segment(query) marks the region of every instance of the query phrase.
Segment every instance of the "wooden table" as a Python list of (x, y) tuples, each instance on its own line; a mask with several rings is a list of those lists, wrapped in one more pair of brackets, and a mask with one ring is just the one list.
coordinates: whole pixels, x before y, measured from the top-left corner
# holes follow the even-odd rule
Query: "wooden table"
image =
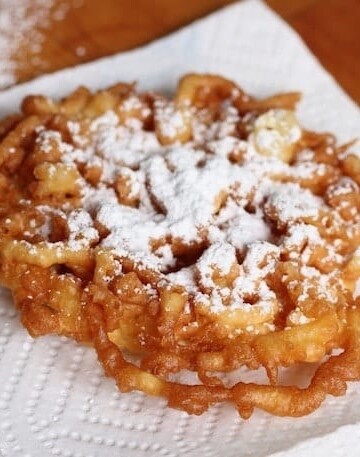
[[(42, 17), (36, 20), (32, 30), (25, 30), (24, 37), (14, 36), (11, 59), (14, 64), (12, 70), (15, 83), (29, 79), (37, 75), (98, 58), (102, 56), (133, 48), (172, 31), (189, 22), (233, 1), (234, 0), (54, 0), (54, 7), (42, 12)], [(360, 0), (267, 0), (268, 4), (291, 24), (300, 34), (315, 54), (351, 96), (360, 104)], [(0, 13), (0, 17), (8, 12), (3, 9)], [(31, 6), (26, 14), (31, 15)], [(2, 69), (0, 65), (0, 82)]]

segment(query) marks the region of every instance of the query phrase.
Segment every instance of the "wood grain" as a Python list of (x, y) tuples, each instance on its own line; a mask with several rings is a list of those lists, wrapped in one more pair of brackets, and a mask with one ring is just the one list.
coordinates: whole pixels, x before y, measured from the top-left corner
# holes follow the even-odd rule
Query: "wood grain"
[[(38, 26), (44, 38), (40, 51), (34, 52), (30, 43), (19, 43), (12, 57), (16, 65), (15, 76), (17, 83), (29, 79), (37, 75), (91, 60), (120, 51), (131, 49), (168, 33), (216, 9), (233, 2), (233, 0), (83, 0), (75, 8), (70, 0), (55, 0), (53, 12), (58, 5), (68, 2), (68, 11), (64, 19), (60, 21), (48, 17), (48, 27)], [(360, 103), (360, 0), (267, 0), (268, 4), (295, 28), (318, 58), (355, 100)]]

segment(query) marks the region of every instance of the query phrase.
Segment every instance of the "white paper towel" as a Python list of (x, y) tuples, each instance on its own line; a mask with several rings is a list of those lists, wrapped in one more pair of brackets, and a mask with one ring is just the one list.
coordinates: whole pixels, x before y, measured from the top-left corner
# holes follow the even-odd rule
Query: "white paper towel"
[[(360, 432), (360, 384), (353, 384), (345, 397), (328, 399), (322, 408), (310, 416), (298, 419), (276, 418), (257, 411), (249, 421), (243, 422), (230, 405), (217, 406), (200, 418), (166, 408), (164, 400), (149, 398), (139, 393), (119, 394), (112, 380), (104, 378), (93, 350), (63, 338), (47, 337), (34, 341), (23, 330), (7, 293), (3, 291), (0, 300), (0, 456), (42, 457), (53, 456), (76, 457), (159, 456), (248, 457), (252, 456), (305, 457), (311, 452), (314, 456), (359, 456)], [(104, 87), (120, 80), (138, 80), (141, 88), (172, 91), (180, 74), (190, 71), (217, 72), (236, 80), (248, 91), (258, 96), (291, 90), (302, 90), (305, 98), (300, 107), (300, 116), (303, 123), (310, 128), (336, 132), (343, 141), (360, 135), (360, 113), (358, 107), (350, 100), (310, 53), (296, 34), (261, 2), (250, 0), (226, 8), (170, 36), (140, 49), (46, 76), (0, 93), (0, 115), (14, 111), (25, 94), (34, 93), (61, 96), (81, 84), (94, 88)]]

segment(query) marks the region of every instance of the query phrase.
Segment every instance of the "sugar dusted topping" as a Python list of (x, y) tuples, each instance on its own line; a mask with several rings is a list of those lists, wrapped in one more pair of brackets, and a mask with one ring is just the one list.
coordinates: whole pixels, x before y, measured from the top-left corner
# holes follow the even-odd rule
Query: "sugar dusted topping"
[[(70, 10), (79, 7), (83, 4), (83, 0), (70, 0), (66, 2), (58, 2), (54, 0), (0, 0), (0, 89), (3, 89), (10, 85), (15, 84), (18, 80), (19, 65), (18, 60), (30, 63), (33, 73), (43, 73), (48, 68), (47, 63), (42, 56), (43, 46), (45, 40), (46, 34), (50, 32), (56, 23), (64, 20)], [(85, 48), (80, 47), (76, 49), (82, 49), (82, 55), (86, 52)]]
[(288, 223), (292, 221), (301, 220), (308, 218), (316, 218), (322, 205), (322, 200), (318, 197), (314, 196), (311, 192), (305, 189), (301, 189), (298, 184), (282, 184), (270, 192), (266, 205), (267, 211), (276, 213), (277, 218), (283, 223)]
[(73, 250), (77, 250), (84, 246), (86, 247), (94, 241), (97, 241), (98, 237), (98, 231), (94, 228), (92, 219), (88, 212), (82, 209), (71, 211), (67, 218), (67, 224), (69, 231), (69, 247)]
[[(78, 183), (81, 197), (81, 209), (70, 212), (62, 208), (67, 221), (70, 245), (75, 249), (98, 242), (101, 247), (110, 249), (119, 259), (129, 259), (140, 268), (152, 269), (161, 277), (161, 284), (182, 286), (195, 303), (212, 314), (241, 310), (245, 312), (256, 309), (263, 316), (270, 316), (267, 326), (280, 305), (268, 279), (275, 271), (280, 260), (285, 258), (295, 265), (301, 280), (289, 285), (298, 295), (299, 304), (303, 303), (317, 291), (319, 297), (330, 303), (336, 303), (332, 273), (324, 272), (314, 259), (314, 252), (321, 252), (324, 261), (338, 266), (342, 263), (341, 242), (333, 236), (327, 238), (320, 229), (326, 217), (336, 222), (338, 217), (327, 203), (335, 196), (346, 195), (359, 188), (349, 177), (329, 184), (326, 199), (316, 195), (302, 183), (326, 174), (326, 165), (313, 161), (314, 151), (309, 149), (299, 150), (296, 159), (290, 162), (289, 157), (302, 134), (294, 115), (284, 110), (271, 110), (254, 120), (248, 116), (248, 139), (239, 139), (236, 131), (240, 116), (234, 107), (225, 105), (217, 120), (209, 125), (205, 112), (200, 110), (191, 121), (191, 136), (185, 141), (189, 126), (189, 113), (160, 98), (154, 105), (154, 129), (145, 127), (142, 120), (128, 117), (123, 122), (115, 111), (109, 111), (87, 123), (75, 120), (68, 122), (69, 140), (65, 141), (58, 132), (41, 128), (37, 132), (36, 145), (44, 153), (51, 153), (55, 144), (62, 162), (81, 171)], [(144, 109), (138, 99), (130, 96), (122, 106), (122, 114)], [(291, 313), (290, 324), (297, 325), (310, 322), (300, 309)], [(182, 142), (167, 141), (178, 136)]]
[(335, 304), (337, 300), (336, 294), (334, 290), (334, 286), (331, 281), (331, 275), (321, 274), (316, 268), (307, 266), (301, 266), (301, 273), (304, 278), (302, 285), (302, 292), (297, 298), (300, 304), (305, 301), (312, 297), (316, 297), (320, 300), (324, 300), (328, 303), (332, 303)]
[(196, 266), (199, 272), (199, 276), (201, 277), (201, 281), (205, 287), (214, 287), (215, 282), (213, 276), (217, 269), (222, 275), (228, 275), (230, 272), (233, 265), (236, 265), (236, 251), (233, 245), (224, 242), (218, 242), (211, 245), (198, 260)]
[(332, 197), (338, 197), (348, 195), (359, 191), (359, 187), (357, 183), (350, 178), (346, 177), (342, 177), (339, 181), (332, 185), (328, 187), (327, 191), (327, 195), (331, 198)]
[(207, 115), (206, 111), (198, 113), (198, 116), (193, 119), (192, 124), (193, 137), (195, 141), (199, 143), (209, 142), (216, 140), (223, 139), (234, 134), (236, 131), (236, 125), (240, 118), (236, 109), (230, 105), (225, 105), (223, 110), (218, 120), (209, 124), (203, 121)]
[(180, 133), (186, 131), (188, 122), (190, 118), (188, 111), (181, 110), (175, 107), (175, 103), (169, 103), (164, 100), (157, 100), (155, 103), (155, 122), (158, 128), (159, 133), (161, 137), (173, 140)]
[(291, 156), (291, 146), (301, 138), (302, 132), (293, 113), (283, 109), (271, 109), (261, 115), (255, 120), (254, 129), (249, 139), (260, 153), (266, 156), (273, 156), (280, 157), (287, 162)]
[[(212, 404), (232, 399), (242, 417), (247, 418), (257, 406), (278, 415), (299, 415), (312, 411), (328, 393), (341, 394), (348, 379), (360, 377), (360, 367), (354, 368), (359, 315), (360, 235), (360, 159), (344, 152), (349, 145), (338, 146), (333, 136), (300, 129), (293, 111), (299, 94), (281, 94), (262, 100), (242, 96), (242, 90), (230, 81), (218, 76), (190, 74), (181, 79), (173, 102), (156, 93), (136, 93), (133, 84), (120, 83), (94, 94), (82, 87), (59, 102), (32, 95), (24, 100), (19, 121), (5, 120), (1, 155), (2, 216), (0, 220), (0, 281), (11, 289), (25, 325), (33, 336), (54, 333), (95, 345), (100, 360), (111, 376), (121, 381), (120, 390), (138, 389), (151, 395), (164, 395), (171, 406), (199, 415)], [(285, 385), (279, 369), (301, 363), (322, 364), (300, 396), (297, 387)], [(263, 384), (243, 383), (236, 369), (244, 367), (251, 371), (264, 367), (268, 378)], [(280, 387), (285, 402), (275, 401)]]
[(310, 318), (305, 315), (299, 307), (297, 307), (289, 314), (288, 319), (290, 324), (297, 325), (301, 325), (306, 324), (314, 320), (313, 318)]

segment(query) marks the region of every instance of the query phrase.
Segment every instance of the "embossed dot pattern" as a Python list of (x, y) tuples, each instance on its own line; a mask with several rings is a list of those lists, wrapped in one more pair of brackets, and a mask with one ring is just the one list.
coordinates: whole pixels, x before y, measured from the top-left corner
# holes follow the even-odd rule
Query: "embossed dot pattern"
[[(360, 405), (360, 398), (355, 385), (350, 387), (348, 396), (328, 401), (324, 409), (307, 418), (297, 420), (272, 418), (257, 411), (250, 422), (243, 422), (231, 408), (226, 406), (216, 407), (200, 418), (166, 408), (165, 400), (150, 398), (140, 393), (120, 394), (112, 381), (104, 378), (92, 349), (83, 347), (63, 338), (47, 337), (35, 341), (22, 329), (18, 320), (8, 316), (0, 321), (1, 344), (6, 347), (0, 366), (0, 378), (3, 382), (0, 392), (0, 449), (4, 457), (20, 456), (37, 457), (57, 456), (68, 457), (99, 457), (155, 455), (173, 457), (202, 455), (206, 457), (230, 456), (252, 456), (254, 448), (258, 449), (258, 457), (265, 457), (270, 442), (272, 450), (280, 450), (284, 444), (282, 437), (287, 436), (287, 443), (296, 444), (301, 430), (301, 437), (311, 437), (315, 434), (330, 432), (349, 418), (357, 417)], [(325, 415), (329, 416), (325, 423), (319, 421)], [(219, 449), (226, 449), (226, 453), (220, 452)]]
[[(83, 347), (63, 338), (47, 337), (35, 341), (22, 329), (17, 318), (5, 314), (0, 321), (0, 344), (5, 350), (1, 352), (0, 377), (2, 383), (0, 393), (0, 449), (3, 457), (23, 456), (34, 457), (58, 456), (63, 457), (163, 456), (174, 457), (201, 455), (205, 457), (232, 456), (251, 457), (256, 447), (259, 457), (265, 457), (270, 442), (272, 450), (280, 450), (284, 444), (282, 437), (286, 435), (288, 443), (296, 444), (301, 430), (301, 437), (311, 437), (315, 434), (331, 432), (348, 418), (359, 417), (360, 398), (355, 385), (351, 386), (347, 397), (330, 400), (324, 408), (308, 418), (298, 420), (273, 418), (258, 412), (250, 422), (243, 422), (230, 407), (224, 406), (213, 408), (201, 418), (189, 416), (185, 413), (168, 409), (162, 399), (150, 398), (141, 393), (120, 394), (112, 381), (104, 378), (92, 349)], [(325, 413), (328, 417), (325, 423), (319, 421)], [(227, 449), (223, 453), (218, 449)]]
[[(307, 418), (293, 419), (273, 418), (257, 411), (249, 422), (242, 421), (228, 405), (214, 408), (201, 417), (189, 417), (184, 413), (168, 409), (163, 400), (150, 398), (138, 393), (122, 394), (117, 391), (113, 381), (105, 378), (92, 349), (80, 346), (64, 338), (47, 337), (33, 341), (21, 327), (19, 319), (6, 291), (0, 290), (0, 457), (139, 457), (143, 456), (192, 457), (263, 457), (282, 450), (281, 457), (292, 457), (291, 447), (308, 438), (313, 438), (311, 447), (300, 447), (296, 457), (304, 457), (310, 454), (318, 456), (357, 457), (360, 437), (357, 424), (341, 443), (340, 451), (335, 450), (335, 439), (330, 453), (322, 454), (316, 452), (317, 437), (333, 432), (341, 425), (360, 422), (360, 400), (359, 385), (354, 384), (350, 386), (346, 397), (328, 399), (324, 407)], [(360, 132), (358, 110), (343, 96), (326, 75), (320, 72), (312, 58), (307, 56), (298, 39), (257, 2), (253, 4), (245, 2), (231, 9), (201, 22), (190, 31), (184, 31), (162, 44), (155, 44), (149, 49), (118, 57), (115, 64), (98, 63), (100, 71), (76, 70), (67, 78), (52, 76), (26, 86), (34, 93), (46, 88), (56, 96), (58, 89), (66, 92), (75, 84), (111, 85), (120, 79), (129, 80), (141, 79), (148, 88), (170, 87), (170, 82), (186, 71), (208, 71), (238, 78), (240, 83), (252, 93), (262, 95), (287, 90), (304, 89), (306, 97), (300, 108), (300, 116), (310, 128), (334, 131), (344, 140), (354, 137)], [(0, 94), (0, 110), (13, 109), (25, 89), (15, 88), (11, 95)], [(154, 56), (163, 55), (165, 46), (167, 59), (161, 59), (162, 65), (154, 65)], [(139, 67), (146, 77), (140, 78)], [(119, 72), (112, 71), (117, 64)]]
[[(206, 457), (220, 457), (219, 445), (226, 446), (226, 456), (251, 456), (259, 442), (271, 443), (274, 450), (278, 438), (278, 450), (282, 445), (281, 436), (285, 435), (296, 444), (299, 429), (303, 436), (312, 436), (322, 413), (318, 412), (309, 418), (296, 420), (272, 418), (259, 412), (255, 413), (254, 420), (258, 425), (255, 429), (251, 422), (243, 422), (230, 407), (224, 406), (213, 408), (201, 418), (168, 409), (162, 399), (154, 399), (138, 393), (122, 394), (117, 391), (112, 381), (104, 378), (92, 350), (78, 345), (68, 340), (49, 337), (33, 341), (21, 327), (16, 319), (1, 321), (0, 332), (8, 337), (7, 345), (17, 355), (10, 360), (12, 369), (8, 372), (4, 363), (0, 364), (1, 379), (5, 379), (0, 395), (0, 448), (4, 456), (17, 456), (42, 457), (52, 456), (75, 457), (99, 457), (155, 455), (173, 457), (202, 455)], [(333, 429), (341, 423), (349, 410), (345, 397), (327, 403), (326, 409), (331, 418), (321, 429), (322, 433)], [(356, 411), (360, 404), (356, 389), (353, 385), (349, 391), (352, 411)], [(42, 449), (40, 456), (35, 449)], [(265, 450), (258, 456), (265, 457)], [(3, 360), (8, 364), (9, 358)]]

